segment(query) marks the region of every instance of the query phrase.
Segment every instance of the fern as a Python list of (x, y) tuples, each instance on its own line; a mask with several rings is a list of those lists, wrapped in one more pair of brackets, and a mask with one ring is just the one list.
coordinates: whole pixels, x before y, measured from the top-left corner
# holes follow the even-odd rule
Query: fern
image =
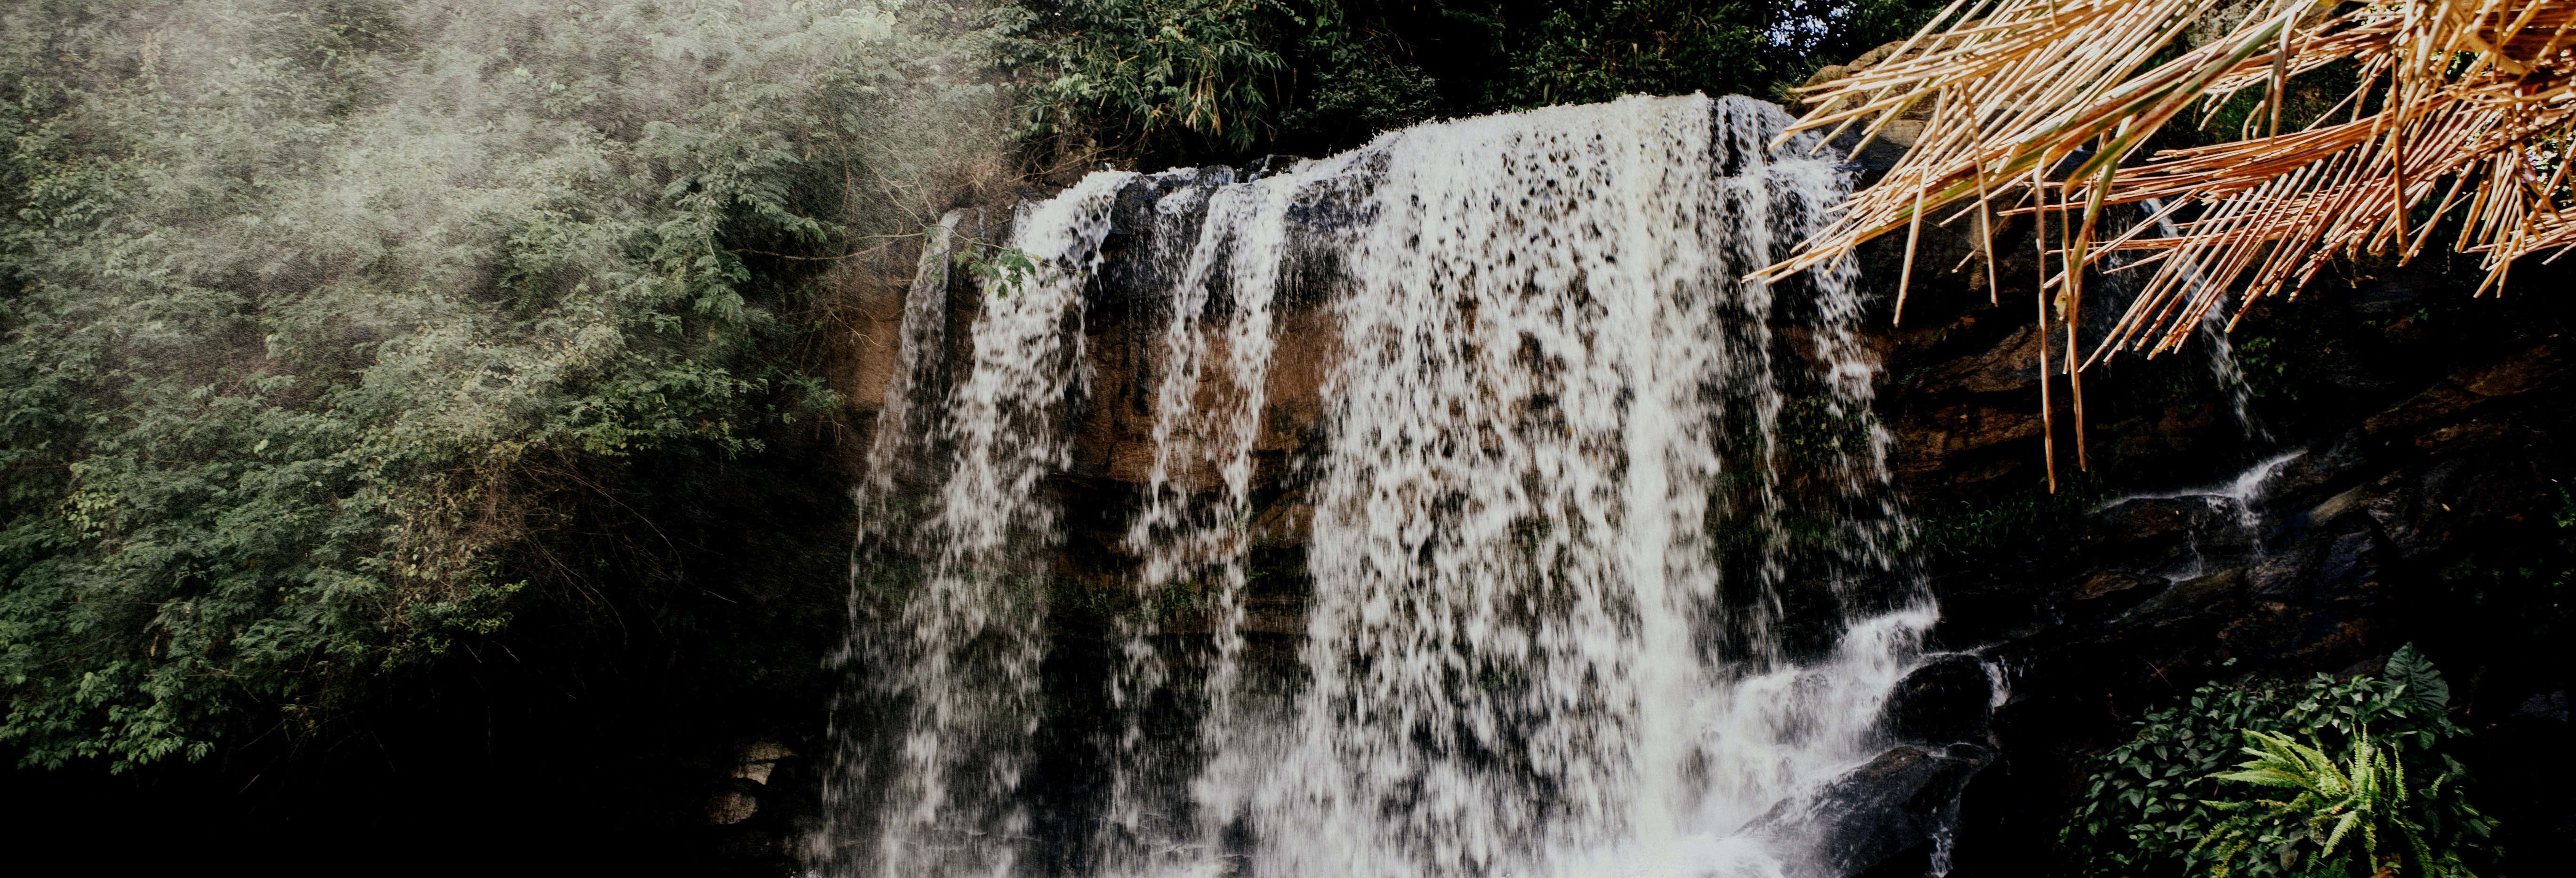
[(2410, 645), (2392, 656), (2383, 675), (2339, 680), (2320, 675), (2299, 687), (2260, 682), (2203, 686), (2182, 705), (2148, 713), (2135, 739), (2102, 755), (2070, 824), (2062, 834), (2078, 874), (2099, 876), (2184, 875), (2308, 878), (2408, 875), (2474, 876), (2473, 863), (2495, 863), (2501, 856), (2488, 839), (2494, 824), (2463, 798), (2461, 766), (2439, 750), (2467, 734), (2446, 718), (2448, 688), (2430, 661)]
[[(2214, 848), (2217, 853), (2209, 874), (2223, 878), (2247, 850), (2272, 849), (2283, 863), (2305, 859), (2306, 867), (2294, 874), (2320, 876), (2420, 874), (2434, 878), (2477, 878), (2460, 849), (2486, 837), (2493, 823), (2456, 796), (2442, 793), (2447, 771), (2421, 790), (2409, 791), (2401, 746), (2374, 743), (2366, 734), (2355, 741), (2348, 756), (2337, 761), (2312, 739), (2304, 742), (2288, 734), (2247, 730), (2242, 753), (2251, 757), (2236, 770), (2211, 775), (2217, 781), (2300, 791), (2288, 801), (2260, 800), (2252, 808), (2243, 803), (2215, 801), (2210, 803), (2230, 816), (2203, 836), (2192, 852)], [(2448, 837), (2427, 827), (2446, 823), (2465, 831)], [(2402, 850), (2382, 847), (2389, 832), (2403, 842)], [(2313, 854), (2302, 843), (2315, 843)]]

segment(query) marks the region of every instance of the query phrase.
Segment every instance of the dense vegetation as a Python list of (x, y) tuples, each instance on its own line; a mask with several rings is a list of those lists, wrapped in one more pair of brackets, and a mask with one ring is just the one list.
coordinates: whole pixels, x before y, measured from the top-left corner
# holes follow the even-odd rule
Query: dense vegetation
[(1264, 151), (1316, 155), (1357, 145), (1378, 131), (1430, 118), (1603, 100), (1629, 93), (1741, 93), (1776, 99), (1817, 69), (1912, 32), (1939, 4), (1893, 0), (1749, 4), (1683, 0), (1618, 0), (1592, 4), (1551, 0), (1436, 0), (1419, 3), (1325, 0), (1036, 0), (1030, 4), (1028, 65), (1033, 84), (1024, 105), (1028, 133), (1071, 137), (1048, 144), (1073, 158), (1099, 150), (1154, 161), (1232, 160)]
[(0, 59), (0, 125), (10, 140), (0, 190), (0, 431), (0, 681), (9, 695), (0, 737), (41, 766), (94, 757), (121, 766), (206, 753), (228, 730), (312, 731), (376, 676), (502, 631), (524, 603), (629, 587), (632, 555), (661, 553), (653, 520), (590, 514), (654, 492), (628, 484), (762, 457), (785, 428), (831, 411), (836, 396), (804, 368), (824, 309), (814, 294), (836, 257), (919, 218), (925, 190), (957, 187), (978, 131), (1001, 131), (994, 89), (970, 77), (983, 50), (944, 21), (867, 5), (751, 13), (725, 5), (522, 8), (473, 3), (23, 4), (7, 14)]
[[(148, 775), (265, 744), (305, 758), (394, 725), (476, 709), (487, 749), (542, 712), (493, 709), (544, 700), (591, 731), (664, 735), (671, 715), (771, 703), (810, 723), (832, 683), (817, 661), (839, 632), (848, 548), (842, 356), (856, 294), (900, 279), (916, 232), (951, 206), (998, 202), (1109, 163), (1140, 167), (1329, 153), (1417, 120), (1651, 92), (1782, 94), (1817, 69), (1905, 35), (1937, 5), (1911, 0), (1746, 4), (1675, 0), (890, 0), (524, 4), (478, 0), (30, 0), (0, 11), (0, 762)], [(2452, 756), (2498, 740), (2453, 726), (2440, 677), (2409, 649), (2376, 676), (2213, 685), (2140, 721), (2135, 738), (2102, 756), (2063, 842), (2089, 874), (2147, 875), (2230, 874), (2367, 874), (2390, 851), (2411, 875), (2497, 857), (2462, 796), (2512, 785), (2507, 776), (2464, 785)], [(2564, 492), (2554, 513), (2428, 573), (2450, 590), (2424, 641), (2468, 679), (2543, 675), (2568, 626), (2576, 505)], [(2246, 730), (2287, 735), (2270, 746), (2320, 773), (2405, 772), (2406, 801), (2386, 800), (2427, 842), (2327, 849), (2285, 793), (2246, 782)], [(1914, 551), (1934, 560), (1995, 552), (2096, 507), (2112, 483), (2070, 481), (2067, 492), (1925, 510)], [(2326, 327), (2257, 313), (2238, 343), (2255, 391), (2290, 423), (2346, 387), (2318, 368)], [(1783, 417), (1791, 455), (1838, 448), (1857, 428), (1794, 402)], [(623, 759), (584, 754), (605, 773), (673, 770), (668, 754), (741, 733), (727, 727)], [(2292, 120), (2324, 114), (2348, 69), (2301, 79)], [(2253, 119), (2251, 94), (2219, 108), (2220, 129)], [(700, 798), (652, 805), (682, 818)]]
[(2202, 686), (2183, 703), (2152, 711), (2136, 722), (2136, 737), (2100, 756), (2084, 790), (2084, 802), (2062, 835), (2084, 875), (2364, 876), (2374, 874), (2455, 875), (2491, 868), (2501, 855), (2489, 839), (2494, 825), (2465, 800), (2466, 771), (2454, 755), (2466, 733), (2448, 717), (2450, 687), (2430, 662), (2410, 645), (2392, 656), (2378, 675), (2339, 679), (2322, 674), (2300, 684), (2260, 681)]

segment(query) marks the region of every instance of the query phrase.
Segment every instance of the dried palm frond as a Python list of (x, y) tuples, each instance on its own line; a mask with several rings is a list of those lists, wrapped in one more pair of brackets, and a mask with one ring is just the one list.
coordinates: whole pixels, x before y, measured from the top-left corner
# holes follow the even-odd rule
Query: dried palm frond
[[(2073, 380), (2084, 365), (2129, 349), (2161, 354), (2182, 344), (2205, 315), (2240, 282), (2247, 301), (2295, 289), (2341, 255), (2396, 252), (2401, 261), (2421, 252), (2436, 225), (2410, 216), (2429, 203), (2433, 220), (2462, 217), (2454, 249), (2482, 254), (2490, 289), (2524, 256), (2576, 246), (2565, 152), (2576, 113), (2576, 0), (2257, 0), (2249, 6), (2209, 0), (1957, 0), (1887, 59), (1861, 72), (1809, 89), (1812, 109), (1793, 130), (1864, 127), (1864, 141), (1920, 101), (1935, 102), (1931, 120), (1884, 178), (1850, 198), (1840, 219), (1763, 275), (1783, 278), (1899, 228), (1919, 236), (1923, 215), (1971, 200), (1984, 236), (1991, 213), (2057, 213), (2062, 245), (2053, 251), (2042, 233), (2041, 321), (2054, 314), (2068, 329), (2063, 370)], [(2079, 363), (2074, 328), (2083, 300), (2083, 268), (2121, 250), (2154, 251), (2155, 272), (2112, 330)], [(2262, 101), (2236, 141), (2136, 158), (2150, 137), (2197, 104), (2208, 110), (2249, 89), (2262, 89)], [(2342, 103), (2299, 131), (2281, 128), (2290, 78), (2345, 60), (2358, 65), (2359, 85)], [(2162, 201), (2157, 218), (2197, 209), (2182, 222), (2150, 223), (2103, 243), (2095, 235), (2105, 205)], [(2195, 42), (2185, 37), (2214, 27), (2223, 35)]]

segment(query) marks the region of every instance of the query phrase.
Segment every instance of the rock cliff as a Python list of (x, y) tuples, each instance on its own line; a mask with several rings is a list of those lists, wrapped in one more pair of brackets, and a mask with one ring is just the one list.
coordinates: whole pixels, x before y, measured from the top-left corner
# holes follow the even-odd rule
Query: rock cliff
[[(1858, 257), (1877, 312), (1864, 341), (1880, 358), (1877, 422), (1894, 435), (1892, 467), (1917, 528), (1910, 551), (1942, 603), (1935, 648), (1975, 653), (2007, 667), (2009, 698), (1987, 712), (1930, 706), (1890, 720), (1945, 729), (1853, 776), (1850, 797), (1869, 799), (1868, 777), (1902, 775), (1967, 788), (1953, 875), (2022, 875), (2052, 844), (2086, 753), (2122, 739), (2139, 711), (2215, 678), (2364, 670), (2403, 642), (2419, 642), (2461, 681), (2460, 719), (2483, 732), (2489, 789), (2519, 857), (2572, 849), (2569, 805), (2542, 792), (2569, 781), (2566, 650), (2566, 565), (2576, 558), (2571, 420), (2566, 269), (2533, 267), (2497, 298), (2471, 299), (2445, 259), (2360, 265), (2289, 300), (2260, 303), (2219, 360), (2215, 335), (2153, 362), (2127, 357), (2086, 372), (2084, 444), (2079, 457), (2064, 377), (2055, 378), (2056, 492), (2046, 486), (2029, 223), (1999, 223), (1992, 272), (1962, 227), (1927, 229), (1901, 327), (1892, 313), (1903, 241), (1877, 241)], [(1124, 198), (1080, 322), (1088, 353), (1071, 466), (1048, 485), (1069, 513), (1052, 619), (1051, 693), (1097, 690), (1111, 657), (1107, 617), (1130, 606), (1126, 582), (1138, 561), (1122, 544), (1152, 462), (1153, 401), (1162, 326), (1147, 232), (1159, 182), (1143, 177)], [(1254, 566), (1244, 627), (1253, 654), (1287, 667), (1304, 632), (1305, 463), (1316, 451), (1336, 336), (1323, 291), (1291, 280), (1282, 297), (1254, 473)], [(900, 286), (870, 293), (842, 387), (864, 423), (889, 382)], [(947, 287), (952, 360), (980, 299), (962, 279)], [(1208, 624), (1184, 606), (1162, 624), (1167, 638), (1203, 637)], [(1002, 207), (970, 212), (964, 234), (999, 240)], [(1850, 165), (1862, 177), (1884, 168), (1895, 146), (1874, 144)], [(1801, 427), (1793, 400), (1782, 429), (1793, 454)], [(1064, 730), (1059, 755), (1073, 759), (1084, 731)], [(1887, 820), (1919, 818), (1899, 796)]]

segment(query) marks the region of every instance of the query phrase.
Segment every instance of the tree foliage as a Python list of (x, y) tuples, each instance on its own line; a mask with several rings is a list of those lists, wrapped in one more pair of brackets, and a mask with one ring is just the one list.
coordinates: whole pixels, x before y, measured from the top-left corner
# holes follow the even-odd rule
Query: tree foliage
[(1772, 98), (1830, 60), (1843, 60), (1921, 25), (1933, 7), (1901, 0), (1752, 4), (1675, 0), (1618, 0), (1602, 4), (1536, 0), (1448, 0), (1403, 4), (1351, 0), (1041, 0), (1027, 6), (1025, 60), (1036, 82), (1027, 104), (1032, 133), (1084, 135), (1109, 149), (1152, 160), (1232, 159), (1266, 150), (1318, 154), (1355, 145), (1381, 130), (1431, 118), (1605, 100), (1629, 93), (1743, 93)]
[(1064, 35), (1051, 44), (1047, 61), (1057, 75), (1037, 85), (1031, 122), (1042, 127), (1053, 123), (1052, 114), (1087, 114), (1096, 124), (1141, 138), (1169, 133), (1202, 137), (1240, 151), (1254, 145), (1270, 112), (1271, 80), (1284, 65), (1272, 29), (1295, 15), (1274, 0), (1074, 0), (1051, 10), (1052, 28)]
[(243, 2), (164, 1), (123, 4), (23, 3), (0, 24), (0, 369), (0, 688), (7, 700), (0, 736), (37, 765), (96, 758), (121, 768), (174, 755), (201, 756), (232, 729), (308, 726), (366, 678), (506, 627), (525, 591), (560, 585), (564, 564), (546, 562), (547, 496), (642, 457), (720, 461), (762, 454), (765, 434), (834, 400), (788, 353), (812, 321), (805, 290), (869, 236), (916, 228), (926, 193), (962, 172), (953, 159), (1000, 135), (992, 87), (974, 82), (987, 34), (967, 18), (864, 2), (753, 7), (723, 3)]
[(1420, 119), (1648, 91), (1772, 92), (1825, 57), (1845, 56), (1920, 22), (1907, 0), (1755, 6), (1660, 0), (1594, 6), (1530, 0), (1110, 0), (777, 2), (626, 0), (537, 5), (471, 0), (148, 0), (114, 5), (38, 0), (0, 11), (0, 537), (0, 742), (32, 765), (94, 760), (116, 768), (203, 754), (245, 732), (309, 733), (369, 694), (371, 681), (504, 636), (547, 600), (615, 605), (645, 565), (611, 563), (726, 505), (636, 492), (711, 490), (835, 403), (812, 367), (834, 305), (813, 292), (860, 282), (862, 256), (918, 230), (962, 191), (1007, 177), (1015, 148), (1086, 143), (1139, 163), (1238, 158), (1269, 149), (1319, 154)]

